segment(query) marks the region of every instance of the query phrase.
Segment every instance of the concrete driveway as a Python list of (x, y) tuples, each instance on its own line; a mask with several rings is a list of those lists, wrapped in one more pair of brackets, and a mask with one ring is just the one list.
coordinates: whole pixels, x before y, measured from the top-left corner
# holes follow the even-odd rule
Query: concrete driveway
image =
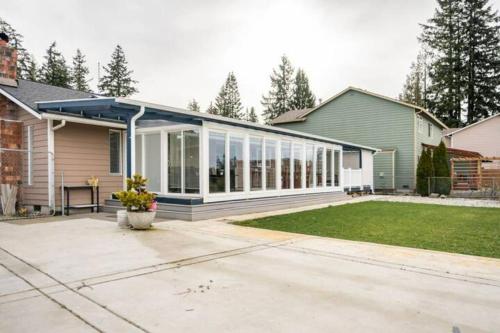
[(216, 221), (192, 222), (169, 221), (155, 224), (155, 229), (148, 231), (119, 230), (115, 224), (103, 219), (83, 218), (22, 225), (0, 223), (0, 332), (181, 332), (185, 331), (230, 332), (487, 332), (500, 331), (500, 260), (331, 239), (240, 227)]

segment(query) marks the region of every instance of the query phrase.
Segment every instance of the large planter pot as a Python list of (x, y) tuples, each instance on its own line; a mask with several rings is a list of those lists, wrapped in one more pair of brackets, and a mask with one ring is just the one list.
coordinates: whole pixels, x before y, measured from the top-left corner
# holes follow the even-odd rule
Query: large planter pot
[(123, 229), (127, 229), (131, 227), (128, 221), (127, 211), (125, 210), (118, 210), (116, 215), (117, 217), (117, 221), (118, 227)]
[(131, 225), (133, 229), (149, 229), (155, 217), (156, 213), (155, 211), (151, 212), (127, 212), (128, 220), (128, 221)]

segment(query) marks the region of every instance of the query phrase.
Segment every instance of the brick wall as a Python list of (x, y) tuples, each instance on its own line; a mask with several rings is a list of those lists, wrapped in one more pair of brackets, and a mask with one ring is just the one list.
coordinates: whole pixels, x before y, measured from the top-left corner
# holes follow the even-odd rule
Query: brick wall
[(17, 185), (22, 179), (23, 155), (21, 152), (7, 150), (11, 149), (17, 150), (22, 148), (23, 134), (23, 123), (18, 121), (10, 121), (1, 119), (0, 122), (0, 147), (3, 148), (0, 152), (0, 184), (10, 184)]
[(9, 79), (16, 80), (17, 60), (17, 50), (13, 48), (8, 45), (2, 45), (0, 48), (0, 78), (4, 78)]

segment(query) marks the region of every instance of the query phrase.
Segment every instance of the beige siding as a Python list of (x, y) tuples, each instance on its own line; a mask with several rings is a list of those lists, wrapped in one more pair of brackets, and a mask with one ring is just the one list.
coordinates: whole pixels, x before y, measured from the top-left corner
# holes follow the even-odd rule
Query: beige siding
[[(71, 123), (67, 123), (65, 126), (55, 131), (54, 139), (55, 151), (55, 172), (56, 194), (56, 206), (60, 207), (61, 203), (61, 176), (64, 171), (64, 183), (67, 185), (83, 185), (87, 184), (87, 180), (93, 176), (99, 178), (100, 194), (100, 200), (103, 204), (105, 199), (110, 197), (111, 193), (122, 189), (123, 179), (121, 175), (111, 175), (109, 172), (109, 129), (105, 127)], [(83, 191), (71, 193), (71, 203), (87, 203), (90, 199), (90, 193)]]
[(470, 127), (452, 135), (451, 142), (452, 148), (474, 151), (478, 152), (487, 157), (500, 156), (500, 116), (496, 116), (479, 124)]

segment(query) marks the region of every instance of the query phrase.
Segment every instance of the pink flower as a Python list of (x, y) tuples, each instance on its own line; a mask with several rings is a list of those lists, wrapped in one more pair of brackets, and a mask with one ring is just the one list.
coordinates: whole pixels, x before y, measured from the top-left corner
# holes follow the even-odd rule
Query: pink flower
[(157, 206), (157, 202), (155, 201), (153, 201), (149, 208), (149, 211), (156, 211), (158, 207)]

